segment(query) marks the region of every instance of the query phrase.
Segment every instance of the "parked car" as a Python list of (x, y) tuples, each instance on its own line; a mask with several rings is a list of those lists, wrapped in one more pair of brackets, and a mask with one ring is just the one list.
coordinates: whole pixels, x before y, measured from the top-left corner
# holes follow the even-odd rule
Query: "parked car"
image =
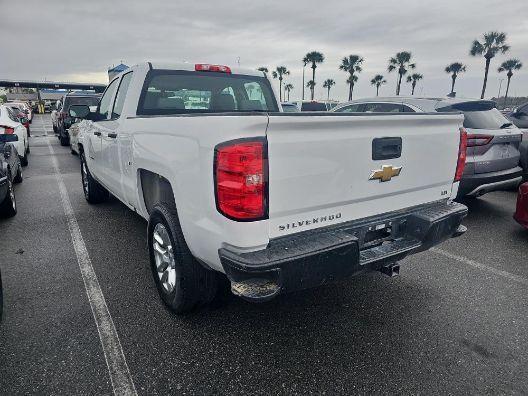
[(528, 180), (528, 103), (526, 103), (508, 112), (507, 112), (506, 116), (518, 127), (523, 131), (523, 140), (520, 147), (521, 161), (521, 165), (524, 171), (523, 178), (524, 181)]
[(475, 99), (445, 98), (393, 97), (377, 98), (355, 100), (334, 108), (333, 112), (384, 112), (397, 113), (450, 112), (461, 112), (465, 115), (464, 126), (468, 133), (467, 156), (467, 162), (458, 192), (458, 198), (465, 196), (476, 197), (492, 191), (510, 188), (519, 184), (522, 179), (523, 170), (520, 166), (520, 145), (522, 138), (522, 132), (497, 110), (495, 102), (486, 100)]
[(30, 137), (30, 123), (27, 117), (27, 114), (22, 105), (9, 102), (4, 105), (9, 108), (10, 108), (15, 119), (19, 122), (25, 127), (27, 131), (28, 137)]
[(69, 109), (71, 105), (78, 105), (97, 106), (98, 103), (101, 96), (100, 94), (83, 92), (73, 92), (65, 95), (61, 103), (61, 107), (58, 111), (56, 125), (56, 133), (58, 133), (58, 137), (62, 146), (67, 146), (70, 144), (68, 131), (74, 120), (69, 115)]
[(285, 112), (300, 112), (300, 111), (296, 104), (288, 102), (283, 102), (281, 103), (282, 111)]
[(75, 121), (71, 126), (68, 131), (69, 133), (69, 140), (71, 153), (75, 155), (79, 155), (79, 143), (78, 136), (80, 131), (79, 127), (79, 123), (83, 121)]
[(44, 103), (44, 111), (45, 113), (50, 112), (51, 112), (52, 108), (52, 102), (49, 100), (45, 100)]
[(21, 108), (24, 112), (26, 116), (26, 117), (29, 121), (29, 123), (32, 123), (33, 111), (32, 107), (28, 102), (20, 101), (11, 101), (13, 102), (8, 102), (7, 105), (13, 104)]
[(22, 182), (23, 178), (22, 173), (22, 168), (17, 151), (13, 143), (17, 142), (18, 138), (16, 135), (0, 134), (0, 217), (4, 218), (13, 216), (16, 214), (17, 210), (15, 194), (13, 184)]
[(516, 211), (514, 215), (514, 218), (519, 224), (528, 229), (528, 183), (524, 183), (519, 187), (516, 207)]
[[(465, 162), (466, 133), (462, 128), (463, 116), (457, 113), (392, 115), (376, 114), (366, 116), (312, 113), (282, 114), (266, 74), (257, 71), (220, 65), (182, 63), (173, 66), (145, 63), (131, 67), (110, 82), (95, 113), (84, 105), (71, 105), (70, 116), (83, 119), (79, 141), (82, 186), (86, 200), (92, 204), (104, 201), (110, 193), (148, 220), (147, 235), (152, 271), (161, 298), (175, 313), (185, 312), (213, 300), (220, 279), (229, 279), (233, 293), (250, 301), (264, 301), (283, 293), (319, 285), (361, 272), (377, 270), (389, 275), (398, 274), (398, 260), (466, 232), (461, 222), (467, 212), (467, 207), (454, 201)], [(262, 92), (257, 101), (250, 100), (249, 88)]]
[(18, 153), (22, 166), (28, 166), (28, 155), (30, 151), (27, 129), (20, 122), (11, 108), (4, 105), (0, 105), (0, 135), (5, 134), (17, 135), (18, 139), (14, 144)]
[(51, 118), (53, 132), (57, 134), (58, 132), (57, 126), (58, 116), (62, 104), (62, 100), (57, 100), (53, 106), (52, 105)]
[(507, 113), (507, 117), (518, 127), (522, 129), (528, 129), (528, 103), (524, 103), (513, 110)]
[(298, 107), (299, 111), (304, 112), (324, 111), (328, 111), (328, 107), (326, 103), (322, 101), (314, 101), (306, 100), (304, 101), (296, 101), (291, 103), (293, 103)]

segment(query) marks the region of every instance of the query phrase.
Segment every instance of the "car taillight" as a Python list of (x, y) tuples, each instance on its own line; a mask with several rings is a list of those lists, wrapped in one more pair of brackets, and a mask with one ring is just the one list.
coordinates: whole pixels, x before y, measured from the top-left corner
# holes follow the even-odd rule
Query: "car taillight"
[(214, 72), (231, 73), (231, 69), (227, 66), (220, 65), (204, 64), (195, 64), (195, 71), (203, 71)]
[(488, 144), (493, 138), (494, 137), (490, 135), (478, 134), (468, 134), (467, 137), (467, 145), (468, 147), (481, 146)]
[(464, 170), (466, 161), (467, 153), (467, 146), (468, 140), (467, 142), (468, 136), (466, 131), (464, 128), (460, 128), (460, 140), (459, 147), (457, 164), (455, 176), (454, 181), (457, 182), (461, 180)]
[(6, 126), (0, 126), (0, 128), (3, 128), (4, 130), (4, 134), (14, 134), (14, 128), (13, 128)]
[(250, 139), (241, 139), (220, 144), (215, 148), (214, 169), (216, 205), (219, 212), (230, 219), (240, 221), (253, 221), (266, 219), (268, 215), (268, 188), (267, 184), (268, 172), (267, 143), (265, 138), (252, 138)]

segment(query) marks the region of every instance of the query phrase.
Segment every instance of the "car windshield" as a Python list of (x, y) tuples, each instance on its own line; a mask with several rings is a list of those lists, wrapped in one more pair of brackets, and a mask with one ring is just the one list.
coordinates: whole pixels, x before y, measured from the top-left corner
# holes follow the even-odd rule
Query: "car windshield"
[(173, 71), (166, 70), (155, 70), (150, 72), (144, 85), (139, 104), (137, 113), (143, 115), (160, 115), (202, 113), (237, 112), (262, 111), (278, 111), (278, 107), (268, 80), (264, 77), (210, 72)]
[(325, 103), (317, 102), (304, 102), (301, 107), (302, 111), (327, 111), (327, 108)]
[(484, 111), (468, 111), (464, 112), (464, 127), (474, 129), (498, 129), (507, 127), (511, 126), (511, 122), (498, 110), (494, 108), (490, 110)]
[(72, 96), (70, 97), (66, 97), (65, 99), (64, 106), (64, 110), (67, 111), (71, 105), (78, 105), (97, 106), (100, 98), (99, 96), (82, 96), (74, 97), (76, 96)]

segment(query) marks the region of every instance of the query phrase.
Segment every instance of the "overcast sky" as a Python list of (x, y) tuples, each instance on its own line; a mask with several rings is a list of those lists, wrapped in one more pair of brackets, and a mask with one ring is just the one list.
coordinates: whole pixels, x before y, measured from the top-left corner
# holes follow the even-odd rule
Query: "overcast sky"
[[(326, 97), (322, 84), (325, 78), (333, 78), (337, 83), (331, 94), (332, 98), (344, 100), (347, 94), (346, 73), (337, 70), (342, 58), (350, 53), (365, 57), (364, 68), (355, 89), (355, 97), (375, 96), (375, 90), (368, 81), (376, 74), (384, 74), (388, 82), (381, 90), (381, 94), (394, 95), (397, 75), (386, 71), (389, 57), (402, 50), (410, 50), (417, 65), (416, 71), (424, 75), (416, 90), (419, 95), (442, 95), (449, 92), (451, 79), (444, 71), (446, 64), (461, 60), (469, 70), (458, 78), (456, 90), (460, 96), (480, 96), (485, 59), (468, 56), (471, 42), (488, 30), (506, 31), (511, 49), (507, 54), (498, 56), (492, 60), (486, 97), (497, 96), (500, 78), (506, 77), (496, 71), (501, 62), (512, 57), (518, 58), (526, 65), (511, 79), (510, 96), (528, 95), (528, 0), (493, 1), (475, 0), (321, 1), (305, 0), (255, 2), (250, 0), (196, 1), (79, 1), (25, 0), (21, 2), (0, 0), (1, 19), (0, 28), (0, 79), (43, 79), (64, 81), (107, 82), (107, 67), (123, 62), (129, 65), (144, 61), (176, 61), (203, 62), (236, 65), (238, 58), (242, 67), (267, 66), (271, 69), (279, 65), (285, 65), (292, 73), (286, 80), (294, 85), (291, 100), (301, 96), (302, 57), (309, 51), (317, 50), (325, 54), (325, 61), (316, 71), (316, 97)], [(410, 84), (403, 84), (402, 94), (410, 93)]]

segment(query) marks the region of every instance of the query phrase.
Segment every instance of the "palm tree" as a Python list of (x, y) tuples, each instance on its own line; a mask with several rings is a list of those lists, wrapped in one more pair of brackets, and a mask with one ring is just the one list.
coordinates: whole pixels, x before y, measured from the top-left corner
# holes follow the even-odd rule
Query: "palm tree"
[(279, 82), (280, 101), (282, 101), (282, 86), (283, 76), (291, 74), (290, 73), (290, 71), (284, 66), (278, 66), (275, 71), (272, 72), (272, 77), (275, 78), (273, 79), (278, 78)]
[(498, 69), (498, 73), (502, 72), (507, 71), (507, 86), (504, 101), (505, 105), (508, 95), (511, 77), (513, 76), (513, 70), (520, 70), (522, 66), (522, 63), (517, 59), (510, 59), (508, 60), (503, 62), (499, 68)]
[(286, 91), (287, 93), (287, 101), (291, 100), (290, 99), (290, 91), (295, 87), (290, 83), (289, 83), (284, 86), (285, 93)]
[(313, 101), (314, 96), (315, 86), (316, 85), (315, 81), (311, 80), (310, 80), (306, 83), (306, 87), (310, 89), (311, 91), (311, 95)]
[(335, 85), (336, 84), (334, 80), (332, 79), (326, 79), (323, 84), (324, 89), (325, 88), (327, 88), (328, 93), (327, 98), (329, 100), (330, 91), (331, 87)]
[(481, 97), (483, 100), (485, 93), (490, 63), (491, 59), (499, 53), (504, 53), (508, 51), (510, 47), (506, 43), (506, 33), (491, 31), (483, 35), (484, 39), (482, 43), (477, 40), (473, 41), (470, 51), (471, 56), (483, 55), (485, 59), (485, 71)]
[(309, 62), (306, 56), (305, 56), (302, 61), (303, 62), (302, 77), (302, 100), (304, 100), (305, 96), (305, 68), (306, 66)]
[(459, 62), (454, 62), (449, 65), (445, 68), (445, 72), (447, 73), (451, 73), (452, 82), (451, 89), (451, 93), (453, 93), (454, 92), (454, 88), (457, 76), (461, 73), (466, 71), (466, 66)]
[(418, 81), (423, 79), (423, 75), (418, 73), (413, 73), (413, 74), (408, 76), (407, 78), (407, 82), (410, 83), (412, 83), (412, 90), (411, 95), (414, 95), (415, 88)]
[(404, 51), (398, 52), (395, 56), (390, 58), (389, 61), (388, 72), (391, 72), (397, 69), (398, 73), (398, 78), (396, 90), (396, 95), (399, 95), (401, 86), (402, 77), (411, 69), (415, 69), (416, 64), (411, 62), (412, 56), (411, 52)]
[[(350, 88), (351, 86), (351, 90), (349, 92), (349, 96), (353, 89), (353, 88), (355, 84), (358, 80), (358, 76), (356, 75), (350, 75), (347, 79), (347, 85), (348, 83)], [(350, 95), (350, 100), (352, 100), (352, 98)]]
[[(317, 68), (317, 64), (319, 63), (323, 63), (324, 59), (324, 55), (322, 53), (315, 51), (313, 51), (306, 54), (303, 60), (306, 64), (311, 63), (312, 73), (312, 81), (314, 82), (313, 87), (315, 87), (315, 69)], [(311, 94), (311, 100), (314, 100), (314, 90), (312, 87)]]
[(269, 71), (267, 67), (261, 66), (263, 67), (260, 67), (256, 70), (266, 73), (270, 72)]
[(379, 75), (375, 75), (373, 79), (370, 81), (371, 85), (375, 85), (376, 87), (376, 96), (380, 95), (379, 94), (379, 90), (380, 86), (387, 83), (383, 75), (377, 74)]
[(352, 100), (354, 84), (358, 79), (355, 73), (359, 73), (363, 70), (361, 66), (364, 60), (361, 56), (355, 55), (349, 55), (348, 57), (344, 57), (340, 66), (339, 65), (339, 69), (349, 73), (349, 76), (346, 83), (349, 83), (349, 96), (348, 101)]

